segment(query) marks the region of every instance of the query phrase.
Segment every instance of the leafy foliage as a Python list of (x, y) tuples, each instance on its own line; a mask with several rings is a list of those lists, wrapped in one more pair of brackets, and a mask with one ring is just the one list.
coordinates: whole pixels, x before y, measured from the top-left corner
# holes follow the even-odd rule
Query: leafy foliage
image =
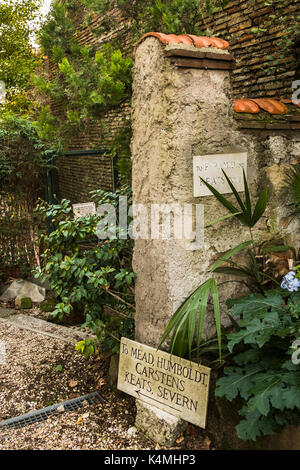
[(284, 34), (278, 37), (276, 41), (276, 47), (274, 52), (266, 57), (268, 62), (262, 66), (267, 72), (272, 70), (276, 72), (283, 70), (285, 70), (281, 68), (284, 63), (283, 59), (288, 56), (293, 54), (296, 41), (299, 41), (300, 33), (300, 15), (296, 10), (295, 14), (290, 15), (288, 11), (289, 3), (287, 0), (264, 0), (262, 4), (271, 9), (269, 14), (262, 18), (258, 25), (252, 28), (250, 31), (258, 37), (260, 37), (275, 27), (280, 27), (280, 31), (284, 31)]
[(34, 206), (43, 187), (43, 173), (45, 169), (51, 167), (54, 154), (52, 150), (45, 146), (39, 137), (32, 123), (29, 119), (11, 114), (7, 114), (2, 120), (0, 124), (0, 190), (5, 190), (6, 195), (10, 193), (15, 196), (18, 193), (24, 200), (24, 205)]
[(35, 52), (31, 43), (31, 36), (35, 28), (34, 22), (37, 18), (41, 4), (40, 0), (18, 0), (17, 2), (12, 0), (6, 0), (0, 3), (0, 21), (1, 25), (0, 34), (1, 47), (0, 58), (0, 80), (4, 82), (6, 90), (6, 99), (0, 106), (1, 113), (9, 112), (22, 113), (27, 113), (31, 107), (30, 98), (28, 93), (30, 89), (30, 77), (36, 68), (40, 63), (40, 56)]
[[(197, 0), (174, 0), (170, 1), (164, 0), (148, 0), (142, 1), (134, 0), (130, 3), (123, 0), (81, 0), (86, 7), (97, 13), (102, 14), (107, 12), (115, 6), (118, 6), (123, 16), (130, 21), (131, 34), (136, 39), (144, 33), (150, 31), (162, 31), (166, 33), (181, 34), (187, 33), (192, 34), (203, 34), (199, 25), (202, 19), (203, 11), (207, 11), (211, 14), (217, 11), (223, 6), (227, 4), (228, 0), (208, 0), (204, 2), (200, 2)], [(111, 23), (107, 26), (111, 27)]]
[(215, 279), (211, 278), (204, 283), (198, 288), (192, 294), (176, 312), (170, 321), (162, 337), (158, 348), (162, 345), (172, 330), (174, 330), (169, 350), (179, 356), (184, 356), (188, 350), (191, 356), (191, 354), (195, 333), (197, 334), (197, 348), (199, 348), (202, 337), (205, 315), (210, 294), (212, 295), (218, 338), (219, 353), (221, 357), (221, 325), (219, 299), (217, 287)]
[[(131, 337), (133, 328), (134, 296), (133, 292), (134, 280), (131, 264), (132, 241), (118, 238), (108, 238), (104, 241), (96, 239), (96, 228), (102, 217), (94, 215), (73, 219), (72, 207), (69, 201), (64, 200), (59, 204), (49, 205), (42, 202), (37, 206), (37, 214), (45, 220), (49, 220), (53, 229), (50, 234), (44, 233), (40, 234), (40, 245), (45, 248), (42, 255), (43, 267), (36, 270), (36, 276), (49, 281), (50, 287), (57, 293), (59, 301), (52, 315), (61, 321), (74, 310), (83, 312), (86, 319), (85, 325), (91, 328), (95, 333), (99, 340), (114, 351), (118, 351), (119, 343), (119, 338), (123, 335)], [(93, 197), (97, 204), (111, 204), (118, 210), (118, 198), (120, 194), (130, 197), (130, 190), (125, 187), (115, 193), (107, 193), (101, 190), (93, 192)]]
[[(125, 58), (119, 49), (115, 49), (109, 44), (104, 45), (100, 51), (80, 45), (76, 38), (76, 29), (69, 14), (68, 8), (69, 4), (54, 3), (48, 19), (40, 31), (39, 37), (43, 52), (49, 56), (49, 60), (57, 65), (57, 70), (49, 79), (49, 75), (44, 69), (34, 77), (33, 82), (45, 103), (38, 112), (36, 127), (41, 137), (48, 141), (55, 141), (57, 147), (66, 148), (68, 139), (74, 132), (87, 131), (89, 127), (95, 120), (100, 118), (102, 113), (119, 105), (124, 100), (130, 96), (131, 90), (131, 71), (133, 63), (131, 58)], [(61, 115), (56, 115), (50, 103), (58, 105)]]
[(258, 436), (277, 432), (284, 426), (298, 422), (300, 415), (300, 367), (292, 362), (292, 343), (300, 336), (300, 293), (289, 294), (280, 289), (267, 291), (264, 295), (254, 294), (238, 299), (230, 299), (227, 306), (232, 308), (231, 314), (238, 318), (238, 327), (234, 332), (227, 334), (228, 344), (228, 349), (233, 355), (230, 366), (226, 367), (223, 376), (217, 380), (216, 395), (226, 397), (230, 402), (239, 397), (243, 400), (243, 405), (238, 413), (243, 417), (237, 428), (238, 436), (245, 440), (256, 440)]
[(286, 180), (285, 178), (284, 188), (283, 192), (288, 196), (289, 201), (292, 208), (293, 214), (300, 214), (300, 165), (298, 164), (292, 166), (285, 171)]
[(263, 192), (260, 195), (256, 203), (254, 210), (252, 210), (251, 198), (250, 197), (248, 185), (245, 174), (244, 169), (243, 172), (244, 189), (245, 197), (245, 202), (243, 202), (238, 192), (224, 171), (222, 170), (228, 184), (236, 200), (237, 204), (239, 208), (236, 207), (226, 198), (211, 185), (203, 179), (201, 177), (201, 180), (208, 188), (221, 204), (226, 208), (233, 214), (237, 214), (234, 216), (244, 225), (250, 228), (254, 226), (258, 221), (261, 217), (265, 211), (267, 205), (268, 197), (268, 188), (265, 188)]

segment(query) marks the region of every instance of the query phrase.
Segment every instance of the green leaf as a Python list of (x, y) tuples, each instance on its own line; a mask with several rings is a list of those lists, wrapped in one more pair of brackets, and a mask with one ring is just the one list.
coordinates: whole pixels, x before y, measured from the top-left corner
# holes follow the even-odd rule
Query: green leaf
[(229, 250), (220, 258), (216, 261), (210, 269), (210, 272), (214, 272), (216, 268), (217, 268), (232, 257), (243, 250), (250, 245), (253, 244), (253, 240), (249, 240), (249, 241), (244, 242)]
[(217, 335), (219, 348), (219, 359), (221, 362), (221, 323), (220, 306), (219, 301), (218, 290), (217, 285), (215, 279), (211, 279), (211, 289), (213, 301), (214, 310), (214, 314), (216, 326)]
[(250, 197), (249, 190), (246, 178), (245, 171), (243, 170), (244, 189), (245, 194), (246, 206), (247, 209), (246, 212), (248, 220), (249, 223), (251, 219), (251, 214), (252, 210)]
[(220, 267), (213, 270), (215, 271), (213, 272), (217, 273), (231, 275), (246, 277), (249, 277), (249, 271), (246, 270), (246, 269), (231, 267)]
[(258, 410), (253, 411), (255, 412), (249, 413), (247, 415), (247, 419), (240, 422), (236, 427), (238, 437), (244, 440), (251, 440), (256, 441), (257, 437), (261, 435), (260, 428), (260, 419), (261, 415)]
[(223, 173), (234, 195), (238, 203), (239, 204), (242, 211), (242, 213), (246, 213), (246, 210), (245, 206), (242, 201), (240, 197), (238, 192), (231, 181), (228, 177), (224, 170), (222, 170)]
[(203, 227), (205, 228), (209, 228), (209, 227), (214, 225), (220, 222), (228, 219), (238, 215), (242, 214), (242, 212), (235, 212), (237, 213), (230, 214), (219, 218), (214, 220)]
[(204, 180), (205, 179), (200, 178), (203, 183), (204, 183), (217, 199), (220, 202), (233, 214), (234, 214), (240, 211), (227, 199), (218, 191), (212, 186)]
[(296, 256), (296, 251), (294, 247), (289, 245), (278, 245), (276, 246), (269, 246), (262, 249), (263, 254), (264, 253), (275, 252), (283, 252), (291, 250), (293, 253), (296, 260), (297, 254)]
[(235, 367), (228, 367), (225, 371), (225, 376), (217, 380), (216, 385), (216, 390), (215, 392), (216, 396), (224, 396), (230, 401), (234, 400), (239, 394), (244, 400), (248, 399), (251, 395), (249, 391), (253, 385), (253, 377), (262, 370), (262, 367), (255, 364), (252, 364), (247, 366), (245, 370), (243, 368)]
[(261, 217), (265, 211), (267, 205), (268, 199), (268, 188), (264, 188), (266, 189), (260, 195), (255, 207), (251, 220), (251, 227), (253, 227), (258, 221)]
[[(193, 292), (173, 315), (168, 324), (162, 336), (157, 349), (161, 346), (173, 330), (173, 334), (170, 346), (170, 352), (172, 355), (176, 349), (177, 353), (180, 349), (181, 356), (184, 356), (184, 350), (191, 355), (191, 350), (194, 337), (197, 336), (197, 347), (200, 344), (202, 337), (205, 315), (207, 308), (208, 299), (210, 294), (212, 295), (214, 310), (219, 346), (220, 360), (221, 358), (221, 329), (220, 310), (217, 286), (216, 282), (214, 278), (210, 278)], [(198, 312), (198, 325), (196, 328), (196, 316)], [(183, 347), (177, 345), (178, 341), (182, 343)]]

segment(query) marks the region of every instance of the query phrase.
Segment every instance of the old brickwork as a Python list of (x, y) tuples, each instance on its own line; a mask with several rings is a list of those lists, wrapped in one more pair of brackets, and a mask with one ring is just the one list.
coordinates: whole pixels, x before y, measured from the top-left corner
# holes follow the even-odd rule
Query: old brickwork
[[(55, 187), (58, 199), (67, 198), (73, 203), (86, 202), (90, 200), (90, 191), (101, 189), (108, 191), (114, 191), (116, 187), (116, 163), (108, 151), (106, 155), (89, 155), (80, 156), (70, 155), (59, 159)], [(114, 9), (107, 15), (94, 15), (89, 26), (81, 27), (77, 37), (80, 44), (99, 49), (106, 43), (113, 43), (127, 55), (132, 55), (133, 51), (128, 22), (121, 17), (118, 10)], [(110, 149), (115, 137), (123, 126), (130, 123), (130, 101), (125, 101), (117, 108), (112, 109), (103, 115), (84, 132), (75, 135), (70, 141), (68, 147), (68, 151), (74, 151), (94, 149)], [(80, 24), (83, 17), (83, 11), (78, 11), (74, 22)], [(97, 30), (107, 28), (108, 19), (110, 19), (109, 25), (110, 29), (98, 35)], [(56, 111), (59, 116), (59, 105)], [(55, 73), (54, 67), (51, 72)]]
[[(285, 58), (275, 57), (280, 54), (278, 43), (286, 34), (284, 26), (279, 21), (275, 22), (266, 32), (257, 34), (252, 32), (252, 28), (262, 27), (274, 11), (273, 7), (265, 5), (264, 0), (234, 0), (220, 11), (214, 14), (212, 18), (205, 17), (204, 25), (211, 31), (211, 35), (217, 35), (230, 42), (230, 51), (236, 58), (236, 68), (232, 74), (233, 92), (236, 97), (249, 96), (279, 97), (290, 98), (292, 93), (291, 83), (296, 77), (296, 71), (299, 66), (299, 54), (297, 61), (296, 44), (292, 44), (287, 50)], [(295, 17), (300, 14), (300, 0), (286, 0), (286, 6), (281, 14), (287, 17), (286, 27), (295, 22)], [(267, 58), (272, 55), (274, 60)], [(273, 63), (278, 59), (278, 64)]]

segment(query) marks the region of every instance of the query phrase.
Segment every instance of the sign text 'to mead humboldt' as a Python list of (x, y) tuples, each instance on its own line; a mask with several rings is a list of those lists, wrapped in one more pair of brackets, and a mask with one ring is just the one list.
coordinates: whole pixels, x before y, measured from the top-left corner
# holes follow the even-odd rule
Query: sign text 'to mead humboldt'
[(210, 369), (192, 362), (128, 339), (123, 337), (121, 341), (118, 383), (118, 389), (124, 392), (142, 400), (147, 403), (205, 429), (210, 377)]

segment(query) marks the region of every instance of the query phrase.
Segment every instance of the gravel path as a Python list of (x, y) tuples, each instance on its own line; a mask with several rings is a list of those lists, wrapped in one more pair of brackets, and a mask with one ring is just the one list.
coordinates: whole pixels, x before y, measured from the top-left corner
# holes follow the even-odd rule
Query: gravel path
[[(33, 424), (20, 429), (0, 429), (0, 450), (15, 450), (26, 449), (37, 450), (123, 450), (162, 449), (134, 429), (135, 414), (135, 399), (120, 392), (111, 390), (107, 383), (108, 360), (101, 355), (86, 360), (80, 353), (74, 351), (74, 346), (67, 343), (10, 325), (0, 323), (0, 341), (4, 342), (6, 351), (6, 363), (0, 365), (0, 421), (99, 390), (107, 402), (91, 406), (87, 405), (74, 412), (65, 412), (51, 416), (47, 421), (37, 424)], [(178, 445), (172, 449), (209, 449), (212, 445), (200, 429), (190, 425), (185, 434), (178, 441)]]

